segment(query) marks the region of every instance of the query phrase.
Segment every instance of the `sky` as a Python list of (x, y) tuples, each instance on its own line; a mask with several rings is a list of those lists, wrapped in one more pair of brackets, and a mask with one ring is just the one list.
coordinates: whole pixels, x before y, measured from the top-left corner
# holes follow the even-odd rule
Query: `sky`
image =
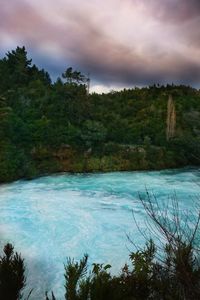
[(4, 57), (5, 53), (19, 46), (25, 46), (34, 63), (40, 67), (46, 69), (54, 80), (68, 67), (71, 66), (85, 74), (90, 74), (91, 80), (91, 91), (102, 92), (137, 86), (151, 85), (155, 83), (164, 84), (168, 83), (187, 84), (200, 88), (200, 0), (0, 0), (0, 57)]

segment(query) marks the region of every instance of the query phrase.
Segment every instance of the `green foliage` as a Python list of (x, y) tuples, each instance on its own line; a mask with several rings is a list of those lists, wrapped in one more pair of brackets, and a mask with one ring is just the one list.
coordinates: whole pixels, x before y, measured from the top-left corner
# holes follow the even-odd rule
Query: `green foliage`
[[(65, 276), (67, 282), (66, 287), (68, 299), (73, 300), (123, 300), (127, 299), (140, 300), (154, 299), (165, 300), (180, 300), (185, 299), (187, 300), (198, 299), (200, 295), (199, 282), (200, 284), (200, 268), (195, 258), (192, 248), (187, 244), (177, 244), (176, 252), (169, 243), (166, 245), (164, 250), (166, 255), (162, 260), (156, 259), (157, 250), (152, 240), (150, 240), (144, 249), (139, 250), (130, 254), (130, 258), (132, 266), (125, 265), (122, 270), (120, 275), (116, 276), (112, 276), (108, 271), (111, 265), (93, 264), (93, 268), (90, 274), (79, 272), (79, 263), (73, 263), (73, 271), (75, 276)], [(69, 260), (66, 269), (67, 275), (72, 267)], [(83, 261), (84, 258), (80, 262), (80, 266)], [(83, 268), (86, 268), (85, 263)]]
[[(149, 240), (144, 248), (130, 254), (130, 258), (131, 266), (125, 265), (118, 276), (112, 276), (109, 271), (112, 265), (108, 265), (94, 263), (90, 272), (88, 272), (88, 257), (86, 254), (78, 263), (72, 259), (68, 258), (65, 268), (65, 287), (66, 291), (65, 296), (65, 300), (127, 300), (131, 299), (136, 300), (180, 300), (184, 299), (189, 300), (199, 299), (200, 295), (200, 275), (199, 256), (197, 256), (197, 248), (192, 244), (185, 243), (182, 239), (176, 240), (175, 236), (171, 244), (166, 244), (160, 257), (153, 241)], [(24, 262), (20, 255), (14, 254), (12, 245), (8, 244), (4, 247), (4, 255), (0, 260), (0, 298), (6, 300), (15, 300), (22, 299), (22, 291), (25, 285), (24, 266)], [(56, 300), (55, 294), (51, 291), (51, 298), (46, 291), (46, 300)], [(32, 289), (26, 299), (31, 299)]]
[(10, 244), (6, 244), (4, 248), (4, 254), (0, 259), (0, 298), (4, 300), (17, 300), (21, 299), (22, 295), (22, 291), (25, 286), (26, 279), (25, 278), (25, 270), (24, 261), (18, 253), (14, 253), (14, 249), (12, 245)]
[(87, 82), (87, 78), (82, 74), (81, 73), (81, 72), (75, 70), (74, 72), (72, 67), (68, 67), (70, 68), (67, 68), (65, 72), (62, 75), (63, 78), (66, 79), (68, 84), (76, 84), (83, 83)]
[(26, 166), (26, 157), (23, 151), (18, 149), (14, 146), (11, 144), (5, 143), (7, 144), (0, 143), (0, 182), (4, 182), (12, 180), (16, 180), (17, 178), (22, 177), (25, 172)]
[(87, 120), (87, 121), (84, 122), (82, 131), (81, 138), (84, 144), (88, 147), (94, 147), (92, 146), (100, 145), (105, 141), (107, 132), (105, 127), (99, 122)]
[(68, 300), (74, 300), (85, 299), (81, 297), (86, 294), (87, 291), (86, 285), (88, 284), (88, 280), (84, 281), (85, 282), (81, 281), (86, 274), (87, 272), (87, 263), (88, 257), (86, 254), (81, 261), (80, 259), (80, 263), (76, 262), (72, 259), (68, 258), (67, 264), (65, 267), (65, 275), (66, 285), (65, 283), (66, 293), (65, 298)]

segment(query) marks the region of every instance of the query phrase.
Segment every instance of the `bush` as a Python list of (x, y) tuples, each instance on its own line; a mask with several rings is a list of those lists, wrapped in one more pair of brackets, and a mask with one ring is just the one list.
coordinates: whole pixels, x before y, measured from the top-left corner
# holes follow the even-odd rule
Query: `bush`
[(18, 253), (14, 253), (14, 249), (12, 245), (10, 244), (6, 244), (4, 248), (4, 254), (0, 259), (0, 299), (7, 300), (16, 300), (21, 299), (22, 295), (22, 291), (25, 286), (26, 281), (25, 274), (25, 270), (24, 261)]

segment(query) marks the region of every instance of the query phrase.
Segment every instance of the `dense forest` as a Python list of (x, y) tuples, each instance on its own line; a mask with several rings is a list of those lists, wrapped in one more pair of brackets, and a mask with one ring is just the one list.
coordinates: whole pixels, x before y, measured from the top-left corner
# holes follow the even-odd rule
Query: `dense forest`
[(0, 60), (0, 182), (11, 181), (20, 178), (32, 178), (39, 175), (60, 171), (78, 172), (157, 169), (170, 168), (199, 164), (200, 150), (200, 91), (188, 86), (176, 86), (172, 84), (164, 86), (157, 85), (141, 88), (126, 89), (118, 92), (113, 91), (107, 94), (88, 93), (88, 78), (79, 72), (69, 68), (53, 83), (46, 71), (37, 68), (28, 57), (25, 47), (17, 47), (17, 49), (7, 53), (4, 58)]

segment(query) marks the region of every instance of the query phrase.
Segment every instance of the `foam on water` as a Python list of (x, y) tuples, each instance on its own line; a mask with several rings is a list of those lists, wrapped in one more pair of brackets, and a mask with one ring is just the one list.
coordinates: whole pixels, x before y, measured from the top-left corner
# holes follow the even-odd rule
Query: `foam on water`
[(75, 175), (65, 174), (44, 177), (30, 181), (20, 181), (0, 186), (0, 221), (1, 249), (7, 240), (14, 244), (16, 250), (22, 253), (27, 265), (28, 289), (34, 288), (32, 299), (38, 299), (44, 295), (45, 290), (54, 290), (55, 294), (62, 299), (64, 294), (64, 268), (63, 264), (68, 256), (80, 259), (84, 253), (89, 253), (90, 262), (111, 263), (116, 274), (128, 259), (129, 250), (131, 246), (127, 240), (126, 234), (132, 233), (135, 242), (142, 246), (144, 241), (133, 220), (132, 210), (140, 226), (145, 226), (146, 215), (138, 199), (138, 192), (145, 193), (145, 188), (150, 189), (158, 198), (160, 202), (164, 202), (171, 193), (176, 192), (182, 207), (186, 208), (191, 206), (193, 200), (200, 192), (198, 185), (200, 173), (198, 169), (151, 172), (123, 172), (100, 174), (79, 174)]

